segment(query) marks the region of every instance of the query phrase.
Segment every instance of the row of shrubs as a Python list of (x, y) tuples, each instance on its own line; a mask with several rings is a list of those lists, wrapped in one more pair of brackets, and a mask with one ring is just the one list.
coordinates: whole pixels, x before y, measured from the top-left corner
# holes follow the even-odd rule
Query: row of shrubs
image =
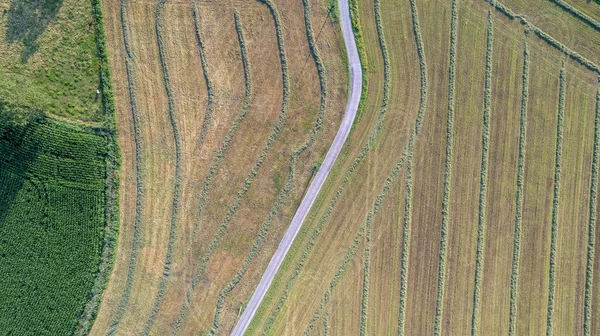
[(595, 30), (600, 31), (600, 23), (597, 22), (592, 18), (588, 16), (584, 13), (565, 2), (561, 0), (554, 0), (552, 1), (565, 10), (586, 23), (595, 29)]
[(186, 293), (186, 299), (180, 309), (175, 325), (175, 330), (179, 329), (188, 312), (192, 294), (199, 283), (204, 273), (207, 264), (214, 251), (218, 246), (222, 237), (226, 232), (230, 223), (238, 209), (243, 198), (248, 191), (259, 171), (268, 153), (272, 147), (284, 124), (289, 102), (289, 84), (287, 64), (281, 19), (277, 10), (271, 0), (259, 0), (266, 4), (272, 14), (275, 26), (282, 73), (283, 85), (283, 98), (282, 109), (279, 117), (265, 146), (262, 150), (257, 161), (247, 177), (227, 213), (225, 218), (218, 228), (217, 232), (208, 246), (203, 256), (199, 261), (199, 265), (192, 279), (191, 284)]
[[(297, 149), (295, 150), (290, 159), (290, 163), (288, 179), (285, 186), (279, 194), (260, 230), (251, 249), (242, 266), (227, 285), (221, 291), (217, 300), (216, 309), (213, 321), (213, 325), (209, 333), (213, 335), (217, 333), (220, 326), (220, 319), (226, 296), (237, 286), (245, 274), (250, 264), (258, 254), (269, 230), (273, 222), (287, 198), (294, 185), (296, 162), (299, 156), (314, 143), (321, 129), (325, 113), (327, 98), (325, 69), (321, 60), (312, 29), (312, 24), (310, 2), (305, 0), (303, 1), (306, 32), (310, 50), (316, 67), (320, 83), (321, 93), (320, 108), (317, 119), (308, 140)], [(240, 43), (243, 43), (243, 38), (241, 25), (239, 21), (239, 15), (236, 10), (235, 15), (236, 28), (240, 37)]]
[[(583, 328), (585, 336), (591, 335), (592, 311), (593, 270), (595, 258), (595, 243), (596, 221), (597, 192), (598, 180), (598, 165), (600, 141), (600, 85), (597, 90), (596, 99), (596, 107), (594, 127), (594, 141), (592, 163), (591, 173), (589, 214), (588, 235), (587, 261), (586, 272), (584, 306), (584, 321)], [(600, 84), (600, 76), (599, 81)]]
[(551, 225), (550, 259), (549, 264), (549, 278), (548, 299), (547, 328), (546, 333), (548, 336), (553, 334), (553, 316), (554, 310), (555, 288), (556, 249), (556, 242), (558, 229), (558, 225), (560, 190), (561, 164), (562, 146), (565, 102), (566, 80), (566, 63), (563, 59), (563, 63), (560, 71), (559, 88), (558, 115), (556, 141), (555, 164), (553, 191), (552, 218)]
[(443, 192), (442, 207), (441, 233), (438, 272), (438, 283), (434, 324), (434, 335), (439, 336), (441, 333), (441, 321), (443, 313), (443, 304), (445, 285), (446, 262), (447, 250), (447, 229), (450, 212), (449, 210), (450, 204), (452, 160), (453, 152), (453, 132), (454, 112), (455, 78), (456, 48), (458, 16), (457, 1), (453, 0), (452, 3), (450, 36), (449, 79), (448, 104), (446, 138), (446, 143)]
[[(404, 331), (408, 267), (410, 251), (411, 219), (412, 189), (412, 162), (413, 152), (412, 145), (408, 152), (407, 169), (407, 174), (405, 184), (405, 206), (404, 211), (401, 256), (400, 291), (400, 298), (398, 322), (398, 336), (404, 335)], [(426, 61), (420, 28), (418, 13), (415, 0), (410, 0), (411, 14), (417, 52), (419, 60), (420, 76), (420, 98), (419, 109), (414, 132), (416, 138), (420, 132), (422, 122), (425, 112), (427, 101), (427, 70)]]
[(144, 177), (142, 145), (141, 140), (140, 119), (137, 108), (135, 89), (135, 75), (133, 61), (133, 54), (129, 39), (127, 16), (127, 12), (128, 0), (121, 0), (120, 5), (120, 18), (122, 34), (122, 40), (125, 53), (124, 58), (125, 62), (130, 108), (134, 133), (135, 155), (136, 193), (136, 204), (133, 234), (131, 249), (127, 269), (127, 277), (117, 309), (111, 321), (109, 328), (108, 335), (112, 335), (116, 332), (130, 299), (137, 262), (137, 258), (140, 242), (142, 215), (142, 208), (144, 192), (143, 175)]
[(199, 16), (199, 12), (195, 0), (193, 4), (192, 14), (194, 25), (194, 30), (197, 44), (199, 49), (201, 64), (203, 72), (203, 75), (207, 89), (207, 105), (203, 122), (201, 128), (199, 143), (200, 148), (203, 144), (209, 128), (212, 118), (214, 102), (214, 92), (212, 83), (210, 79), (208, 67), (208, 62), (206, 58), (206, 54), (200, 31)]
[(182, 176), (181, 157), (181, 142), (175, 118), (176, 108), (171, 86), (168, 66), (166, 60), (166, 53), (164, 48), (163, 33), (163, 11), (166, 0), (158, 0), (155, 16), (156, 20), (155, 29), (159, 54), (159, 59), (162, 69), (164, 86), (168, 101), (169, 120), (173, 131), (173, 137), (175, 145), (175, 175), (172, 206), (171, 223), (163, 273), (160, 280), (158, 292), (153, 304), (149, 317), (142, 332), (143, 335), (149, 335), (150, 331), (152, 327), (166, 293), (169, 278), (171, 269), (175, 243), (177, 238), (178, 214), (180, 199), (180, 192)]
[(518, 275), (520, 256), (522, 225), (524, 177), (526, 152), (527, 118), (527, 110), (529, 90), (529, 54), (527, 41), (524, 42), (524, 61), (522, 77), (522, 94), (520, 118), (520, 126), (517, 175), (516, 187), (515, 214), (515, 227), (513, 247), (513, 254), (511, 272), (510, 291), (509, 334), (511, 336), (515, 335), (516, 331), (517, 300), (518, 296)]
[(482, 157), (480, 175), (480, 192), (479, 197), (478, 220), (476, 251), (475, 280), (474, 281), (474, 298), (471, 335), (475, 335), (479, 334), (479, 329), (482, 279), (483, 275), (484, 267), (485, 235), (486, 231), (486, 205), (487, 193), (488, 171), (489, 148), (490, 126), (491, 94), (491, 88), (493, 45), (493, 17), (490, 9), (488, 12), (488, 18), (486, 48), (485, 78), (484, 83), (484, 103), (482, 133)]

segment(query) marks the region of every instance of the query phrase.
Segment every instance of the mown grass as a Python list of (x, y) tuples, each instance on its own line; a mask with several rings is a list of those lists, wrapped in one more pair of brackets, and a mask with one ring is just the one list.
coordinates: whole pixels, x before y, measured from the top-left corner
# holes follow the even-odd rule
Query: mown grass
[[(599, 167), (598, 166), (600, 146), (600, 85), (596, 95), (596, 106), (594, 128), (594, 140), (592, 162), (590, 188), (589, 220), (588, 229), (587, 263), (586, 267), (585, 286), (584, 309), (584, 318), (583, 327), (584, 335), (587, 336), (591, 334), (593, 289), (593, 270), (595, 258), (595, 238), (596, 226), (597, 204), (597, 192)], [(600, 76), (599, 81), (600, 84)]]
[(509, 335), (515, 335), (516, 331), (517, 304), (518, 292), (518, 277), (520, 256), (522, 229), (523, 197), (526, 151), (527, 123), (527, 109), (529, 93), (529, 54), (527, 41), (525, 41), (523, 54), (524, 56), (524, 62), (522, 76), (522, 89), (519, 138), (516, 188), (515, 205), (515, 229), (513, 241), (513, 254), (511, 270), (510, 290)]
[(444, 174), (444, 181), (442, 205), (441, 235), (440, 242), (438, 269), (438, 279), (435, 316), (434, 323), (434, 335), (441, 335), (441, 321), (443, 313), (443, 304), (445, 284), (446, 263), (447, 249), (447, 230), (450, 213), (449, 207), (451, 188), (452, 159), (453, 149), (454, 108), (456, 55), (457, 23), (458, 17), (457, 0), (453, 0), (452, 3), (450, 36), (449, 66), (448, 105), (446, 131), (446, 144)]
[[(406, 296), (408, 276), (412, 219), (411, 215), (412, 207), (412, 152), (408, 158), (406, 181), (405, 182), (405, 206), (404, 211), (402, 240), (401, 257), (400, 284), (399, 312), (398, 319), (398, 336), (404, 336), (404, 329), (406, 310)], [(415, 0), (410, 0), (411, 15), (417, 52), (419, 60), (420, 76), (420, 99), (418, 115), (424, 115), (427, 102), (427, 69), (426, 60), (420, 28), (418, 12), (416, 5)]]
[(173, 335), (178, 332), (187, 315), (192, 296), (196, 287), (200, 283), (208, 262), (219, 244), (221, 239), (226, 232), (230, 223), (238, 209), (242, 200), (248, 191), (264, 162), (266, 156), (272, 147), (280, 132), (285, 122), (289, 101), (289, 83), (287, 61), (284, 39), (281, 20), (278, 12), (273, 3), (269, 0), (258, 0), (267, 6), (272, 16), (275, 26), (277, 42), (282, 72), (283, 99), (281, 112), (277, 121), (274, 126), (272, 131), (254, 166), (243, 183), (225, 217), (207, 248), (199, 262), (198, 267), (186, 292), (186, 297), (184, 302), (179, 311), (175, 324)]
[(480, 174), (480, 189), (479, 198), (478, 221), (475, 274), (474, 287), (474, 302), (473, 306), (471, 334), (474, 336), (479, 334), (481, 295), (482, 279), (484, 268), (485, 235), (486, 231), (486, 204), (487, 194), (488, 172), (490, 129), (491, 92), (493, 43), (493, 18), (491, 10), (488, 10), (488, 17), (486, 47), (485, 79), (484, 84), (484, 103), (483, 114), (482, 137), (482, 156)]
[(182, 154), (181, 149), (182, 145), (177, 124), (175, 119), (176, 107), (171, 87), (169, 69), (166, 60), (166, 55), (163, 37), (163, 11), (166, 0), (158, 0), (155, 15), (156, 20), (155, 27), (157, 45), (159, 53), (159, 59), (161, 66), (163, 76), (163, 83), (168, 103), (168, 111), (169, 119), (173, 134), (173, 139), (175, 146), (175, 171), (173, 191), (171, 211), (171, 221), (164, 267), (159, 285), (158, 292), (151, 309), (150, 315), (142, 333), (144, 336), (149, 334), (164, 298), (167, 290), (168, 283), (168, 279), (170, 275), (174, 250), (174, 246), (176, 241), (178, 224), (178, 216), (180, 201), (182, 175), (183, 169), (181, 163)]
[[(213, 325), (209, 333), (211, 336), (218, 332), (220, 325), (220, 318), (226, 297), (241, 281), (251, 263), (258, 254), (273, 222), (280, 211), (283, 204), (288, 198), (290, 192), (294, 186), (296, 163), (299, 156), (306, 150), (312, 146), (321, 130), (327, 102), (327, 90), (325, 69), (319, 53), (312, 28), (311, 9), (309, 0), (303, 0), (305, 27), (310, 50), (313, 58), (319, 79), (321, 96), (320, 101), (320, 107), (317, 119), (308, 140), (297, 149), (295, 150), (290, 158), (289, 175), (286, 183), (282, 190), (278, 191), (278, 196), (260, 230), (242, 266), (226, 286), (221, 291), (217, 300), (216, 311), (213, 320)], [(240, 45), (243, 45), (243, 32), (237, 10), (235, 16), (236, 27), (240, 41)]]
[(553, 190), (552, 217), (551, 226), (550, 258), (549, 265), (548, 311), (546, 335), (553, 335), (553, 316), (554, 310), (555, 288), (556, 249), (556, 243), (558, 228), (558, 215), (560, 195), (560, 184), (562, 145), (564, 117), (566, 82), (566, 63), (564, 60), (560, 71), (559, 88), (556, 140), (555, 163)]
[(200, 133), (199, 142), (199, 146), (203, 145), (206, 136), (211, 123), (214, 106), (214, 89), (209, 75), (208, 66), (208, 62), (206, 58), (206, 54), (201, 34), (199, 20), (199, 12), (197, 6), (197, 2), (193, 0), (192, 14), (194, 25), (194, 31), (197, 44), (199, 49), (200, 57), (204, 80), (207, 88), (207, 104), (205, 114)]
[(565, 2), (561, 0), (552, 0), (553, 2), (563, 9), (579, 19), (592, 27), (596, 30), (600, 32), (600, 23), (599, 23), (592, 18), (588, 16), (574, 7)]

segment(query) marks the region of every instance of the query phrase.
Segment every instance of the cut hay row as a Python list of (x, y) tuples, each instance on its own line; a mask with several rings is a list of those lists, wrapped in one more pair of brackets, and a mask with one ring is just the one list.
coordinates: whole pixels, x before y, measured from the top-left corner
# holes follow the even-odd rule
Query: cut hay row
[(515, 225), (513, 253), (510, 287), (510, 302), (509, 325), (509, 336), (515, 335), (516, 331), (517, 304), (518, 292), (518, 275), (520, 254), (522, 227), (523, 199), (524, 178), (526, 151), (527, 119), (528, 89), (529, 91), (529, 54), (527, 42), (525, 40), (524, 47), (524, 61), (522, 77), (522, 94), (520, 120), (520, 128), (519, 141), (518, 160), (515, 205), (516, 210), (515, 219)]
[(441, 232), (439, 258), (438, 280), (435, 317), (434, 322), (434, 335), (439, 336), (441, 333), (441, 321), (443, 313), (443, 302), (445, 286), (446, 261), (447, 251), (447, 230), (450, 212), (449, 209), (451, 178), (453, 146), (454, 99), (455, 91), (455, 72), (457, 31), (458, 7), (457, 0), (452, 0), (450, 36), (449, 65), (448, 105), (447, 118), (446, 141), (444, 176), (444, 182), (442, 206)]
[(226, 215), (217, 232), (208, 246), (203, 256), (199, 261), (199, 265), (192, 279), (192, 281), (186, 293), (186, 297), (177, 317), (174, 328), (173, 334), (177, 333), (184, 321), (189, 310), (191, 299), (196, 287), (200, 282), (204, 273), (207, 264), (213, 253), (220, 243), (220, 240), (227, 231), (229, 225), (240, 205), (242, 200), (250, 188), (270, 150), (278, 136), (285, 121), (289, 102), (289, 84), (287, 64), (287, 58), (285, 52), (285, 46), (283, 36), (282, 25), (278, 11), (271, 0), (258, 0), (268, 7), (273, 19), (275, 25), (277, 41), (282, 71), (283, 91), (283, 99), (281, 112), (277, 121), (271, 133), (254, 166), (243, 183)]
[(135, 215), (131, 250), (128, 262), (127, 276), (122, 294), (114, 316), (109, 327), (108, 335), (112, 335), (116, 332), (130, 299), (137, 262), (138, 251), (140, 244), (140, 240), (142, 220), (142, 213), (144, 190), (143, 177), (144, 173), (141, 138), (141, 132), (139, 124), (140, 118), (138, 114), (135, 91), (135, 78), (132, 49), (129, 43), (129, 37), (127, 19), (127, 12), (128, 0), (121, 0), (120, 5), (120, 16), (123, 46), (126, 54), (124, 55), (130, 108), (131, 115), (134, 134), (133, 133), (135, 148), (135, 165), (134, 167), (136, 179), (136, 198)]
[[(412, 220), (411, 216), (412, 194), (412, 153), (410, 153), (407, 162), (407, 174), (405, 184), (406, 193), (405, 194), (405, 204), (403, 224), (401, 259), (399, 312), (398, 321), (398, 335), (403, 336), (404, 332), (406, 297), (409, 263), (411, 227)], [(418, 116), (424, 115), (427, 101), (427, 72), (426, 61), (420, 28), (418, 13), (415, 0), (410, 0), (411, 14), (417, 52), (419, 60), (420, 74), (420, 99)], [(420, 123), (420, 119), (416, 122)]]
[[(368, 73), (369, 66), (364, 39), (361, 26), (358, 4), (359, 0), (349, 0), (349, 8), (353, 30), (353, 33), (355, 40), (363, 74)], [(362, 81), (361, 94), (357, 111), (353, 124), (353, 128), (359, 121), (363, 113), (368, 95), (368, 76), (362, 75)]]
[[(253, 245), (242, 266), (226, 286), (221, 291), (217, 300), (216, 311), (213, 320), (213, 325), (209, 333), (211, 335), (216, 334), (220, 326), (220, 319), (223, 306), (227, 296), (239, 283), (242, 279), (251, 263), (258, 254), (274, 219), (275, 219), (293, 187), (295, 175), (296, 161), (299, 156), (314, 143), (322, 127), (327, 100), (327, 92), (325, 71), (314, 37), (312, 26), (311, 12), (309, 0), (303, 0), (306, 33), (309, 45), (317, 71), (320, 83), (321, 95), (321, 99), (320, 108), (316, 122), (308, 140), (293, 153), (290, 159), (290, 163), (288, 179), (286, 184), (278, 196), (261, 228)], [(235, 17), (236, 27), (241, 46), (243, 43), (243, 33), (241, 25), (239, 21), (239, 15), (236, 10)]]
[(585, 288), (584, 311), (584, 320), (583, 327), (585, 336), (591, 335), (592, 313), (593, 270), (595, 257), (595, 249), (596, 216), (597, 196), (598, 174), (599, 169), (598, 167), (600, 140), (600, 85), (596, 96), (596, 108), (594, 128), (594, 141), (590, 188), (589, 220), (588, 231), (587, 263), (586, 268)]
[(496, 9), (505, 15), (510, 19), (519, 19), (521, 25), (526, 26), (526, 32), (533, 31), (538, 37), (557, 49), (577, 62), (595, 73), (600, 74), (600, 67), (558, 41), (528, 21), (524, 15), (516, 14), (501, 3), (495, 0), (484, 0), (491, 4)]
[(552, 212), (550, 253), (549, 270), (548, 308), (546, 336), (553, 335), (553, 319), (555, 291), (555, 275), (556, 253), (556, 243), (558, 227), (558, 215), (560, 192), (560, 182), (561, 164), (564, 111), (566, 83), (566, 63), (563, 59), (563, 63), (560, 72), (560, 81), (557, 120), (556, 148), (555, 157), (555, 163)]
[(157, 38), (157, 43), (159, 54), (159, 59), (163, 75), (163, 82), (168, 101), (169, 120), (173, 131), (173, 137), (175, 145), (175, 175), (172, 204), (171, 223), (164, 268), (160, 280), (158, 292), (153, 304), (148, 321), (152, 321), (152, 323), (147, 323), (142, 333), (144, 335), (148, 335), (167, 290), (168, 280), (171, 271), (172, 261), (177, 233), (179, 203), (180, 201), (180, 191), (182, 175), (181, 158), (181, 142), (175, 118), (175, 103), (171, 88), (169, 72), (168, 66), (166, 62), (166, 53), (164, 48), (163, 33), (163, 15), (164, 5), (167, 0), (158, 0), (155, 15), (156, 20), (155, 25), (155, 31)]
[(194, 25), (194, 30), (197, 44), (199, 49), (200, 57), (204, 80), (207, 88), (207, 104), (204, 119), (201, 128), (199, 142), (199, 147), (202, 147), (210, 125), (212, 117), (214, 102), (214, 92), (208, 69), (208, 62), (207, 62), (205, 50), (201, 35), (199, 19), (199, 13), (196, 1), (193, 1), (192, 14)]
[(600, 23), (597, 22), (592, 18), (588, 16), (584, 13), (565, 2), (561, 0), (552, 0), (553, 2), (563, 9), (582, 21), (586, 23), (595, 29), (595, 30), (600, 31)]
[(120, 156), (116, 128), (114, 95), (104, 27), (102, 4), (100, 0), (92, 0), (92, 7), (94, 22), (94, 32), (99, 61), (101, 99), (104, 116), (104, 127), (107, 140), (105, 204), (105, 224), (101, 258), (95, 280), (90, 295), (90, 299), (84, 308), (74, 334), (79, 335), (88, 335), (99, 309), (103, 293), (107, 285), (114, 265), (115, 251), (119, 229), (119, 196), (118, 192), (119, 184)]
[(491, 88), (493, 45), (493, 20), (492, 11), (488, 10), (488, 15), (485, 74), (484, 89), (484, 103), (482, 133), (482, 157), (480, 175), (480, 184), (478, 224), (475, 273), (474, 288), (474, 298), (471, 334), (474, 336), (479, 334), (481, 295), (482, 279), (484, 268), (485, 235), (486, 231), (486, 209), (488, 170), (489, 148), (490, 126), (491, 94)]
[(329, 336), (330, 330), (330, 324), (329, 313), (327, 312), (325, 312), (323, 316), (323, 336)]

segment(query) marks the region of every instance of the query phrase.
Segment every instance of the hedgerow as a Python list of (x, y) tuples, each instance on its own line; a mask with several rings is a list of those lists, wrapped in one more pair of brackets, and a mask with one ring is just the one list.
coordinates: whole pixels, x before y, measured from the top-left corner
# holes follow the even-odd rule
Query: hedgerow
[(135, 92), (135, 76), (133, 64), (133, 55), (129, 40), (128, 28), (126, 16), (126, 11), (129, 0), (121, 0), (120, 5), (120, 18), (122, 34), (122, 40), (125, 51), (125, 61), (129, 100), (130, 109), (134, 134), (135, 154), (136, 196), (136, 204), (132, 243), (128, 265), (126, 282), (116, 311), (109, 327), (108, 335), (114, 334), (119, 325), (130, 299), (137, 262), (137, 255), (140, 244), (140, 240), (142, 216), (142, 210), (144, 191), (143, 177), (144, 173), (141, 140), (141, 132), (139, 124), (140, 119), (138, 115)]
[(484, 104), (483, 115), (482, 138), (482, 157), (480, 175), (480, 183), (479, 206), (478, 225), (474, 290), (474, 299), (471, 334), (476, 336), (479, 332), (479, 320), (481, 296), (481, 290), (484, 267), (485, 236), (486, 230), (486, 201), (487, 191), (489, 148), (490, 126), (491, 94), (491, 88), (493, 45), (493, 18), (491, 10), (488, 10), (488, 17), (485, 73), (484, 90)]
[(524, 178), (526, 151), (527, 119), (528, 90), (529, 88), (529, 54), (527, 42), (524, 42), (524, 61), (522, 77), (522, 94), (520, 120), (520, 128), (517, 172), (515, 209), (515, 230), (514, 234), (512, 266), (511, 270), (510, 293), (509, 336), (513, 336), (516, 332), (517, 296), (518, 298), (518, 275), (520, 255), (520, 251), (522, 227), (523, 195)]
[(574, 16), (583, 21), (595, 29), (595, 30), (600, 31), (600, 24), (597, 22), (592, 18), (588, 16), (584, 13), (565, 2), (561, 0), (552, 0), (553, 2), (566, 11), (570, 13)]
[(107, 285), (114, 263), (115, 256), (114, 252), (117, 242), (119, 227), (119, 201), (118, 190), (119, 186), (120, 154), (116, 129), (114, 96), (104, 28), (102, 5), (100, 0), (92, 0), (92, 10), (94, 21), (94, 31), (99, 62), (99, 74), (102, 106), (107, 149), (106, 162), (105, 215), (105, 228), (101, 259), (95, 281), (90, 294), (90, 299), (84, 308), (78, 325), (75, 331), (75, 335), (83, 335), (89, 333), (98, 311), (103, 293)]
[[(258, 234), (253, 245), (242, 266), (227, 285), (221, 291), (217, 300), (216, 309), (213, 321), (213, 325), (209, 333), (212, 335), (216, 334), (220, 326), (220, 319), (222, 310), (226, 297), (239, 283), (242, 279), (251, 263), (258, 254), (262, 245), (273, 222), (287, 198), (294, 185), (296, 162), (297, 158), (307, 149), (312, 145), (321, 129), (325, 113), (327, 93), (325, 72), (314, 37), (312, 26), (311, 12), (309, 0), (303, 0), (306, 33), (309, 45), (315, 64), (320, 83), (321, 93), (320, 109), (318, 115), (315, 125), (307, 141), (294, 151), (290, 159), (289, 173), (287, 183), (279, 194), (271, 209)], [(243, 43), (243, 38), (241, 25), (238, 12), (236, 10), (235, 15), (235, 20), (240, 38), (240, 43)]]
[[(595, 239), (596, 225), (598, 172), (599, 170), (598, 166), (600, 141), (600, 85), (596, 96), (596, 107), (594, 127), (594, 141), (592, 163), (591, 173), (590, 192), (589, 214), (588, 235), (587, 260), (586, 270), (584, 308), (584, 318), (583, 329), (586, 336), (591, 335), (592, 313), (592, 305), (593, 275), (593, 271), (595, 256)], [(600, 84), (600, 76), (598, 80)]]
[(181, 182), (182, 177), (181, 156), (181, 142), (175, 118), (175, 103), (171, 88), (169, 70), (166, 61), (166, 55), (162, 33), (163, 27), (163, 11), (166, 0), (158, 0), (155, 14), (156, 20), (155, 29), (159, 54), (159, 58), (163, 75), (163, 82), (168, 101), (169, 120), (173, 131), (173, 137), (175, 145), (175, 175), (172, 206), (171, 223), (164, 268), (161, 278), (157, 295), (152, 307), (149, 318), (142, 333), (144, 335), (148, 335), (153, 325), (156, 316), (161, 305), (167, 290), (167, 282), (170, 275), (177, 232)]
[(282, 70), (283, 90), (283, 101), (280, 115), (265, 146), (262, 150), (256, 163), (243, 183), (227, 213), (225, 218), (218, 228), (217, 232), (208, 246), (203, 256), (199, 261), (199, 265), (192, 279), (191, 284), (186, 293), (186, 298), (180, 310), (174, 326), (174, 334), (178, 332), (188, 312), (192, 294), (199, 283), (204, 273), (207, 264), (214, 251), (218, 246), (222, 237), (226, 233), (228, 226), (238, 209), (243, 198), (248, 191), (259, 171), (268, 153), (272, 147), (284, 124), (289, 102), (289, 84), (287, 64), (287, 60), (281, 22), (278, 11), (270, 0), (258, 0), (265, 3), (272, 15), (274, 21), (281, 66)]
[[(405, 184), (405, 205), (403, 223), (403, 234), (401, 254), (400, 291), (400, 298), (398, 324), (398, 336), (404, 335), (405, 309), (408, 267), (410, 250), (411, 221), (412, 222), (411, 214), (412, 194), (412, 149), (409, 153), (407, 161), (407, 174)], [(416, 132), (418, 135), (422, 118), (426, 107), (427, 99), (427, 71), (426, 62), (419, 22), (418, 13), (415, 0), (410, 0), (411, 14), (417, 52), (419, 60), (420, 74), (420, 99)]]
[(440, 242), (437, 297), (436, 298), (436, 308), (434, 324), (434, 335), (441, 335), (441, 320), (443, 312), (443, 302), (445, 285), (445, 281), (447, 246), (447, 229), (450, 212), (449, 208), (452, 164), (453, 146), (454, 99), (455, 89), (455, 75), (457, 28), (458, 11), (457, 8), (457, 0), (453, 0), (452, 5), (450, 35), (449, 68), (448, 110), (447, 115), (446, 144), (444, 174), (444, 181), (442, 205), (441, 235)]
[(561, 163), (564, 114), (564, 109), (566, 85), (566, 63), (563, 59), (563, 63), (560, 72), (559, 98), (558, 103), (556, 144), (553, 192), (552, 218), (551, 227), (551, 240), (550, 251), (549, 274), (548, 303), (547, 326), (546, 334), (549, 336), (553, 334), (553, 318), (554, 308), (555, 286), (556, 242), (558, 227), (558, 216), (560, 192), (560, 185)]
[(202, 146), (210, 126), (213, 112), (214, 98), (214, 92), (208, 69), (208, 62), (207, 62), (205, 50), (200, 31), (199, 14), (196, 1), (193, 1), (192, 12), (196, 41), (199, 49), (201, 64), (203, 72), (203, 75), (207, 89), (207, 105), (204, 120), (202, 124), (199, 141), (199, 145)]

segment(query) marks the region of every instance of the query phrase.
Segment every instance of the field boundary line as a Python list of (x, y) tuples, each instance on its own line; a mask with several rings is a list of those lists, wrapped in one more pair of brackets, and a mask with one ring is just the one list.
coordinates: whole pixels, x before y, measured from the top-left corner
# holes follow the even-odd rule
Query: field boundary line
[(490, 122), (492, 86), (491, 81), (493, 73), (493, 65), (492, 61), (493, 55), (493, 18), (491, 8), (488, 12), (488, 18), (486, 48), (486, 56), (484, 90), (484, 103), (483, 114), (482, 137), (482, 155), (480, 177), (479, 210), (476, 250), (476, 259), (474, 289), (474, 297), (471, 334), (474, 336), (479, 334), (480, 311), (482, 278), (483, 278), (484, 266), (485, 242), (487, 221), (486, 217), (488, 170), (490, 131)]
[(272, 130), (271, 134), (261, 152), (256, 163), (244, 181), (225, 217), (209, 245), (204, 255), (199, 261), (199, 265), (186, 292), (186, 296), (184, 302), (181, 306), (180, 311), (174, 324), (172, 334), (174, 335), (178, 333), (181, 326), (187, 315), (193, 294), (196, 287), (200, 282), (212, 254), (219, 244), (222, 237), (227, 231), (229, 224), (233, 218), (239, 207), (243, 198), (249, 190), (274, 142), (275, 142), (285, 122), (289, 100), (289, 83), (287, 65), (287, 60), (281, 22), (278, 11), (270, 0), (258, 0), (267, 6), (272, 15), (275, 27), (280, 60), (282, 71), (283, 100), (280, 115)]
[(553, 335), (553, 321), (555, 290), (555, 275), (556, 253), (556, 243), (558, 227), (560, 188), (561, 160), (564, 116), (565, 95), (566, 87), (566, 61), (563, 60), (560, 72), (558, 108), (557, 115), (556, 151), (555, 154), (555, 166), (553, 190), (553, 203), (552, 208), (551, 233), (549, 272), (548, 305), (547, 325), (546, 335), (549, 336)]
[(515, 228), (513, 242), (513, 255), (511, 269), (511, 275), (509, 299), (510, 304), (509, 321), (509, 336), (516, 335), (516, 321), (518, 293), (518, 275), (520, 256), (522, 228), (523, 196), (526, 150), (527, 120), (528, 91), (529, 89), (529, 54), (527, 42), (525, 40), (523, 53), (524, 57), (524, 62), (522, 76), (522, 94), (520, 118), (520, 127), (516, 186), (515, 205)]
[[(325, 69), (322, 63), (313, 34), (312, 27), (310, 3), (309, 0), (303, 0), (305, 24), (308, 42), (318, 75), (321, 92), (320, 107), (317, 119), (308, 140), (297, 149), (290, 158), (290, 163), (288, 179), (283, 189), (279, 194), (262, 226), (254, 243), (242, 266), (234, 276), (232, 280), (220, 291), (216, 306), (216, 310), (213, 321), (213, 326), (208, 334), (212, 335), (216, 334), (220, 326), (220, 316), (225, 298), (237, 285), (241, 281), (247, 270), (250, 264), (258, 254), (267, 234), (281, 207), (288, 196), (294, 185), (296, 161), (299, 156), (307, 149), (312, 146), (317, 138), (317, 134), (322, 130), (322, 125), (325, 114), (327, 99), (327, 91), (325, 75)], [(239, 18), (239, 14), (236, 10), (234, 14), (240, 42), (243, 45), (243, 32)]]
[(112, 335), (116, 332), (130, 299), (136, 268), (138, 250), (140, 245), (140, 240), (142, 221), (142, 216), (144, 193), (144, 173), (141, 132), (135, 92), (135, 74), (133, 64), (133, 54), (131, 46), (129, 43), (129, 35), (126, 15), (129, 2), (128, 0), (120, 0), (120, 16), (122, 35), (122, 40), (125, 53), (124, 57), (125, 63), (130, 109), (132, 120), (133, 135), (135, 146), (135, 163), (136, 187), (136, 202), (133, 234), (126, 281), (120, 301), (109, 327), (108, 335)]
[[(597, 89), (595, 118), (594, 129), (594, 141), (591, 173), (590, 192), (588, 235), (587, 260), (585, 282), (584, 317), (584, 322), (583, 327), (585, 336), (589, 336), (591, 332), (592, 316), (593, 284), (595, 252), (595, 239), (597, 207), (597, 195), (598, 177), (599, 169), (598, 165), (600, 146), (600, 85)], [(598, 79), (600, 84), (600, 77)]]
[(438, 267), (438, 281), (436, 303), (436, 309), (434, 321), (434, 335), (439, 336), (441, 333), (441, 321), (443, 313), (443, 303), (445, 287), (447, 244), (447, 229), (450, 213), (449, 206), (450, 208), (451, 177), (453, 149), (454, 98), (455, 88), (456, 40), (457, 40), (458, 0), (452, 0), (449, 57), (449, 75), (448, 96), (447, 119), (445, 160), (444, 175), (444, 181), (442, 205), (441, 227), (439, 256)]

